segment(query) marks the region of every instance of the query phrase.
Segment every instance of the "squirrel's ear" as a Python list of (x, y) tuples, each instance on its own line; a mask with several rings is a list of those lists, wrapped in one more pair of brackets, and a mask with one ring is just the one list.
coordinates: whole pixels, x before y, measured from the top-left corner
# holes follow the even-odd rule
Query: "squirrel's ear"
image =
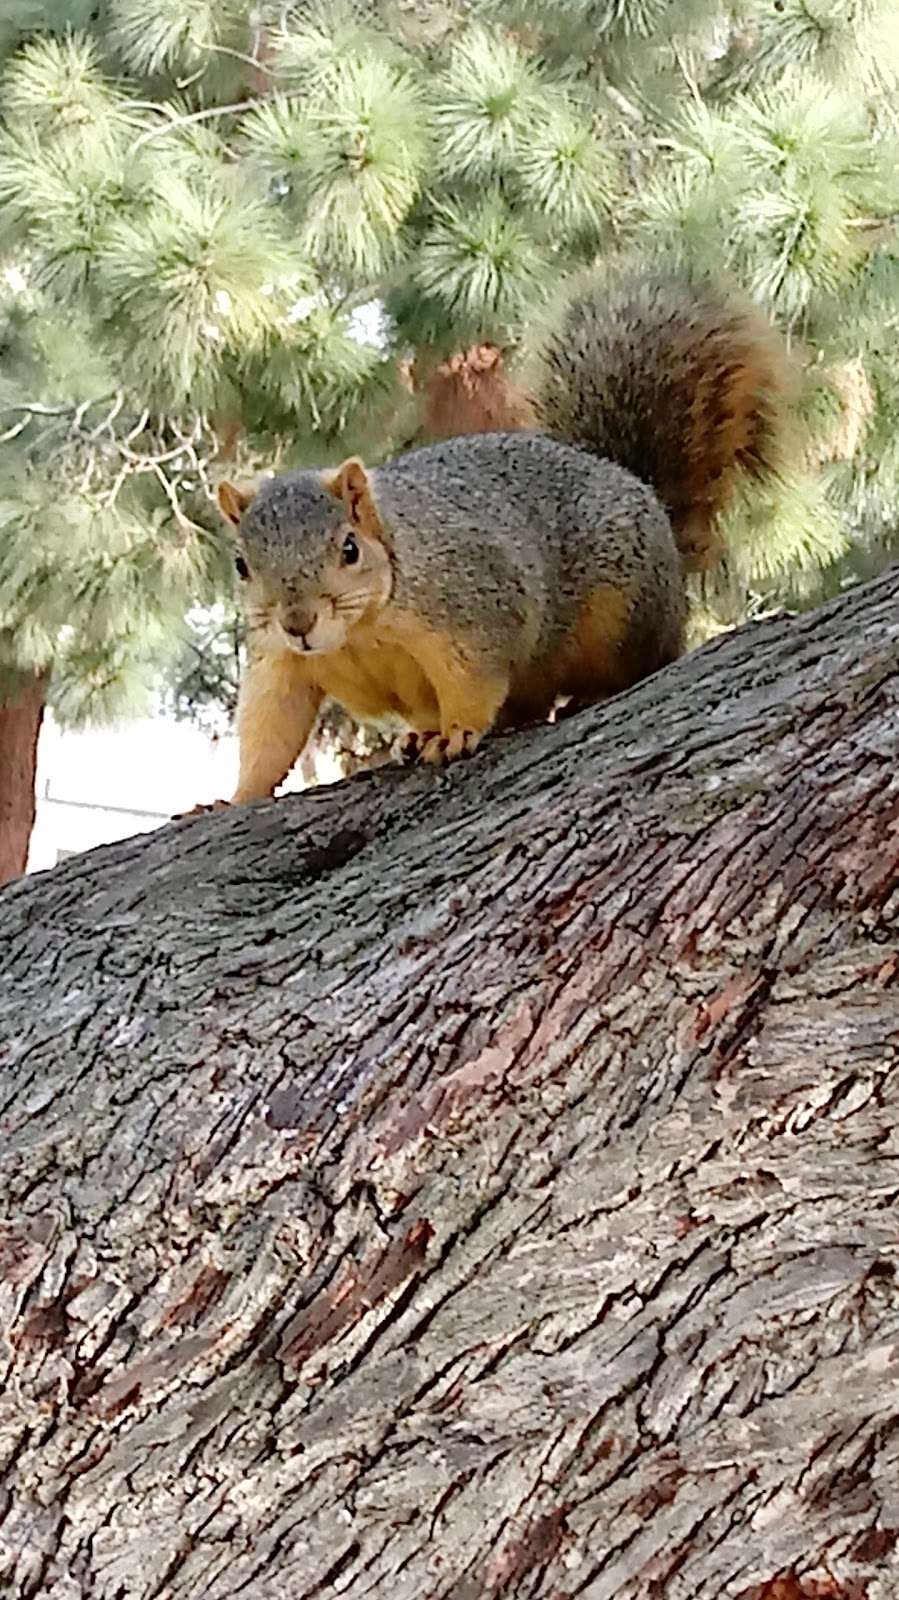
[(342, 501), (350, 522), (362, 533), (374, 538), (382, 538), (384, 531), (376, 508), (370, 482), (361, 459), (354, 457), (345, 461), (333, 474), (325, 475), (324, 485), (331, 494)]
[(224, 516), (235, 528), (240, 526), (241, 519), (256, 495), (253, 489), (242, 489), (224, 480), (218, 485), (217, 498), (219, 507)]

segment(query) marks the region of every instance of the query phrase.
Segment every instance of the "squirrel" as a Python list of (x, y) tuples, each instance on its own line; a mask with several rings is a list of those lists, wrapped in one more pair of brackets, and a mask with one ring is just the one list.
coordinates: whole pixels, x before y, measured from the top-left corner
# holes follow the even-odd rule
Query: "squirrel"
[(760, 478), (780, 468), (789, 368), (775, 333), (759, 313), (711, 284), (642, 276), (606, 290), (592, 283), (572, 294), (539, 352), (532, 399), (536, 430), (471, 434), (416, 449), (369, 470), (355, 457), (333, 470), (303, 470), (272, 477), (256, 492), (223, 481), (217, 490), (220, 509), (236, 531), (236, 566), (245, 594), (249, 656), (237, 707), (240, 755), (235, 804), (271, 796), (302, 752), (326, 696), (365, 722), (399, 721), (406, 729), (403, 756), (437, 765), (473, 752), (488, 730), (520, 727), (548, 717), (560, 697), (576, 709), (628, 688), (683, 654), (686, 611), (685, 572), (710, 572), (725, 554), (718, 523), (740, 476)]

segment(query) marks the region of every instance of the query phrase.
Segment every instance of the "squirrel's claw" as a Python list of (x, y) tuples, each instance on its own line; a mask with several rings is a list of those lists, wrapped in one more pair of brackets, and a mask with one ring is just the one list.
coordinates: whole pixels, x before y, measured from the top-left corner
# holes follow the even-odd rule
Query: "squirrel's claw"
[(483, 732), (470, 729), (455, 728), (449, 738), (440, 741), (444, 748), (442, 760), (446, 762), (474, 754), (483, 737)]
[(438, 737), (437, 733), (420, 733), (412, 731), (402, 735), (393, 744), (393, 754), (396, 760), (404, 765), (414, 765), (420, 758), (422, 747), (425, 742)]
[(444, 765), (461, 757), (473, 754), (483, 737), (482, 732), (470, 729), (455, 728), (447, 737), (436, 732), (411, 732), (400, 741), (397, 753), (400, 760), (405, 764), (423, 763), (437, 766)]

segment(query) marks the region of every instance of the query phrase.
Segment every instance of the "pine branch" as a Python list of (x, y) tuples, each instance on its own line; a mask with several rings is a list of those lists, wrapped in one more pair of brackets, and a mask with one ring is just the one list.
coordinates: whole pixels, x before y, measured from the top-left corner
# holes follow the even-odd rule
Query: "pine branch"
[(178, 113), (171, 107), (163, 108), (168, 119), (165, 123), (141, 133), (130, 148), (132, 154), (164, 137), (194, 125), (237, 115), (255, 109), (258, 102), (258, 96), (233, 103), (209, 107), (187, 113)]

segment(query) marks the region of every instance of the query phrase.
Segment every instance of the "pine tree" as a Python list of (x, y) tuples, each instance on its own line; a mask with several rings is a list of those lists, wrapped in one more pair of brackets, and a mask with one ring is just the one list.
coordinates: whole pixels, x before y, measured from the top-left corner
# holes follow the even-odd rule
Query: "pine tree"
[[(230, 556), (210, 501), (215, 473), (334, 460), (354, 449), (375, 460), (416, 439), (470, 427), (522, 425), (528, 412), (514, 377), (536, 318), (562, 275), (593, 260), (661, 259), (729, 273), (777, 316), (802, 362), (805, 433), (790, 480), (734, 512), (733, 539), (743, 612), (786, 598), (805, 605), (887, 557), (899, 522), (899, 382), (892, 357), (899, 309), (898, 25), (892, 0), (472, 0), (250, 4), (245, 0), (11, 0), (0, 23), (3, 128), (0, 137), (0, 447), (4, 472), (0, 508), (0, 716), (29, 701), (34, 740), (45, 697), (66, 722), (118, 715), (145, 700), (171, 661), (181, 706), (233, 693), (233, 650), (212, 643), (233, 628)], [(15, 796), (0, 794), (0, 818), (29, 784), (21, 758)]]

